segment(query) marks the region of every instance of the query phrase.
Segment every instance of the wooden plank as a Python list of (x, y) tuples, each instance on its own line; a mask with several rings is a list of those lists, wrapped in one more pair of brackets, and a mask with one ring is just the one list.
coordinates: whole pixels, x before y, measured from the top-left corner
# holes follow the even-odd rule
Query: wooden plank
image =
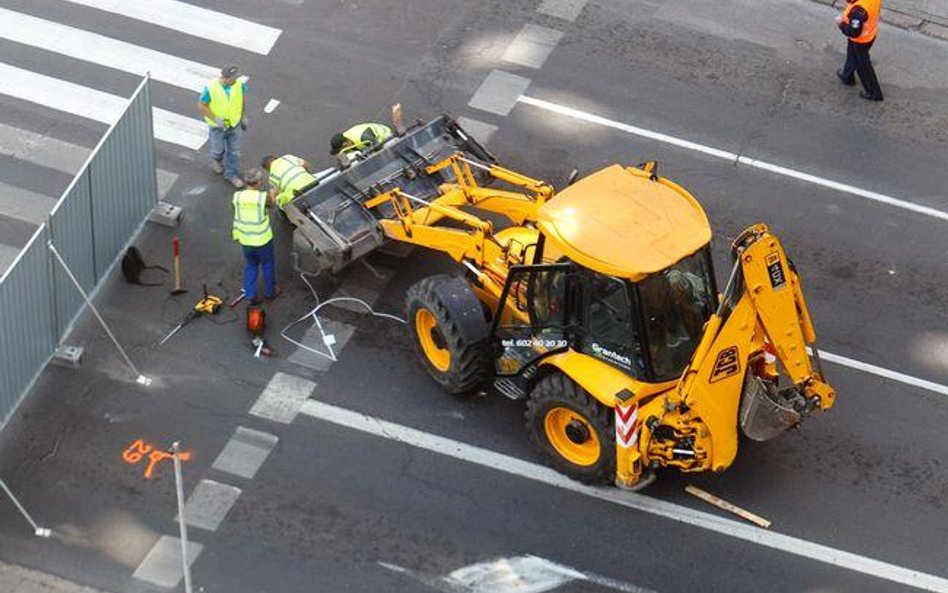
[(688, 493), (708, 503), (721, 509), (737, 515), (763, 528), (767, 529), (771, 526), (771, 522), (757, 515), (730, 503), (697, 487), (688, 484), (685, 489)]

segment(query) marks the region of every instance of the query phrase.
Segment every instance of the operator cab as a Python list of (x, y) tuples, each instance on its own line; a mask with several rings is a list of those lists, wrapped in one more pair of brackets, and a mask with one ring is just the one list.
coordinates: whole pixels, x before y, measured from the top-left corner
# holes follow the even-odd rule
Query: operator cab
[(558, 194), (540, 209), (538, 224), (540, 233), (533, 265), (512, 266), (498, 311), (516, 311), (511, 315), (498, 315), (493, 331), (502, 353), (497, 358), (497, 375), (516, 375), (552, 353), (571, 349), (610, 364), (642, 382), (655, 383), (676, 379), (683, 372), (701, 337), (704, 324), (715, 311), (717, 295), (709, 248), (710, 228), (701, 207), (685, 190), (648, 172), (616, 165), (590, 176)]

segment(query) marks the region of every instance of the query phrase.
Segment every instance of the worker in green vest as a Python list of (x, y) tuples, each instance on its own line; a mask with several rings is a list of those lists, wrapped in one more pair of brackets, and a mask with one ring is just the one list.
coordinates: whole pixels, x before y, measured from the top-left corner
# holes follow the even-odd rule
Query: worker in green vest
[(331, 139), (331, 149), (330, 154), (335, 155), (356, 152), (365, 152), (382, 144), (392, 136), (392, 130), (387, 126), (376, 123), (362, 123), (354, 126), (343, 132), (335, 134)]
[(202, 92), (198, 105), (198, 109), (209, 127), (211, 167), (215, 173), (222, 174), (236, 188), (242, 188), (244, 184), (239, 175), (242, 133), (247, 127), (245, 112), (247, 91), (246, 83), (238, 78), (239, 70), (236, 65), (227, 65), (221, 71), (220, 77), (208, 82)]
[(313, 174), (314, 170), (311, 164), (303, 158), (289, 154), (281, 156), (269, 155), (263, 158), (261, 167), (269, 173), (269, 195), (281, 209), (294, 198), (295, 198), (302, 189), (315, 183), (316, 179)]
[[(232, 236), (241, 246), (245, 261), (243, 284), (245, 298), (252, 304), (258, 304), (264, 300), (273, 300), (282, 292), (275, 281), (275, 259), (273, 243), (273, 236), (268, 209), (275, 203), (260, 187), (264, 176), (258, 168), (246, 171), (244, 178), (247, 188), (234, 193), (232, 201), (234, 215)], [(263, 299), (257, 296), (258, 272), (262, 268), (265, 290)]]

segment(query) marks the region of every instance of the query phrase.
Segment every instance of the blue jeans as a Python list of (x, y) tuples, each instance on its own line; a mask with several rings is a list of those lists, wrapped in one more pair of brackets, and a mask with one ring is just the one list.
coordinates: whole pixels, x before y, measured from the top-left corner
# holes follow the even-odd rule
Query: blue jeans
[(240, 176), (240, 161), (243, 130), (239, 126), (231, 128), (209, 127), (210, 155), (212, 159), (219, 162), (223, 159), (225, 168), (224, 174), (227, 178)]
[(244, 284), (245, 298), (251, 302), (257, 295), (258, 268), (262, 267), (265, 290), (265, 297), (270, 298), (275, 297), (276, 288), (275, 283), (275, 260), (273, 242), (272, 240), (264, 245), (257, 247), (242, 246), (245, 261), (244, 278)]

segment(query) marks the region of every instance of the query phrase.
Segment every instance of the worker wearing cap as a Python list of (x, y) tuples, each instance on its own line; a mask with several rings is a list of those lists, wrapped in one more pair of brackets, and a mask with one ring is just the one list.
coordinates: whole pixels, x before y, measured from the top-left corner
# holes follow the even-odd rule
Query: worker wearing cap
[(841, 16), (835, 18), (841, 32), (848, 38), (846, 60), (842, 70), (837, 71), (837, 76), (847, 86), (855, 86), (855, 75), (857, 73), (864, 89), (859, 96), (870, 101), (883, 101), (883, 95), (869, 55), (869, 51), (876, 37), (880, 16), (882, 0), (847, 0), (847, 5)]
[(269, 155), (263, 158), (261, 167), (269, 173), (269, 196), (276, 204), (281, 209), (295, 197), (302, 189), (315, 183), (316, 179), (313, 174), (313, 166), (303, 158), (289, 154), (281, 156)]
[(219, 77), (207, 83), (203, 90), (197, 107), (209, 127), (211, 167), (215, 173), (223, 173), (225, 178), (235, 187), (242, 188), (244, 184), (239, 175), (242, 133), (247, 126), (245, 113), (247, 89), (245, 81), (238, 79), (239, 69), (234, 65), (224, 66)]
[(331, 149), (330, 154), (334, 155), (367, 150), (383, 143), (392, 136), (392, 130), (387, 126), (376, 123), (362, 123), (354, 126), (343, 132), (335, 134), (331, 139)]
[[(260, 189), (263, 178), (262, 172), (258, 169), (250, 169), (245, 174), (244, 179), (247, 187), (234, 193), (232, 202), (234, 214), (232, 237), (242, 246), (245, 263), (243, 282), (245, 298), (252, 304), (257, 304), (263, 301), (275, 299), (280, 294), (280, 288), (275, 282), (275, 261), (272, 230), (268, 210), (274, 203), (273, 199)], [(257, 286), (258, 272), (262, 268), (265, 291), (265, 298), (257, 297)]]

